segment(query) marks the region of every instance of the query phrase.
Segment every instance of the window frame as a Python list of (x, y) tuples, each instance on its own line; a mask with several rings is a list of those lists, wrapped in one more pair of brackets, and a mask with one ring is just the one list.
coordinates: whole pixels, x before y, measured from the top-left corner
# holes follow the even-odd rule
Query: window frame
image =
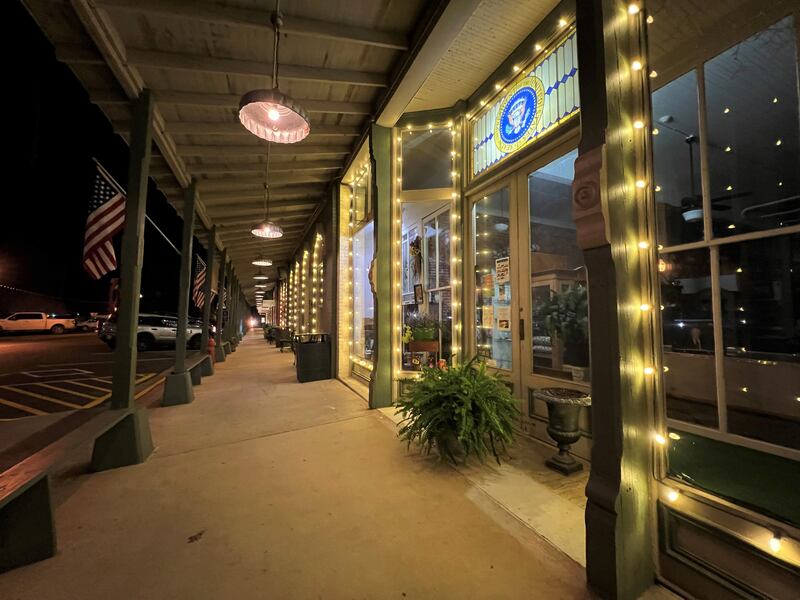
[[(795, 460), (800, 461), (800, 451), (768, 442), (728, 432), (725, 372), (725, 346), (723, 336), (722, 291), (720, 277), (720, 246), (795, 234), (800, 234), (800, 225), (769, 229), (722, 237), (714, 237), (713, 231), (708, 136), (708, 123), (706, 97), (705, 64), (731, 48), (744, 42), (764, 29), (761, 24), (758, 28), (707, 51), (693, 60), (671, 69), (667, 80), (659, 79), (659, 85), (651, 87), (651, 94), (693, 70), (696, 75), (701, 188), (703, 217), (703, 240), (667, 246), (657, 246), (658, 258), (669, 253), (678, 253), (691, 250), (707, 250), (709, 254), (712, 306), (716, 400), (718, 428), (711, 428), (667, 417), (665, 386), (661, 386), (658, 399), (662, 422), (668, 427), (707, 437), (711, 439)], [(790, 16), (794, 16), (794, 24), (796, 51), (800, 48), (800, 13), (796, 12), (777, 17), (773, 23)], [(660, 300), (660, 285), (656, 289)], [(662, 319), (659, 326), (663, 328)]]

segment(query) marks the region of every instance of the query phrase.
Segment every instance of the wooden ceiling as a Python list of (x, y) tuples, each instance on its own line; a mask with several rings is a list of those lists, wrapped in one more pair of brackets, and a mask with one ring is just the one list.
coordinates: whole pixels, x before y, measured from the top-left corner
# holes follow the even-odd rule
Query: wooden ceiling
[(295, 145), (273, 145), (270, 160), (271, 218), (283, 226), (285, 237), (272, 241), (257, 240), (248, 230), (263, 217), (266, 145), (239, 125), (237, 115), (240, 96), (251, 89), (271, 87), (273, 34), (270, 20), (275, 0), (22, 0), (54, 46), (57, 58), (68, 64), (120, 134), (127, 137), (130, 131), (130, 102), (144, 87), (152, 90), (156, 100), (151, 176), (177, 210), (182, 206), (182, 192), (193, 176), (199, 181), (198, 234), (205, 244), (207, 228), (217, 224), (219, 246), (227, 248), (245, 291), (252, 292), (252, 259), (260, 252), (274, 261), (269, 276), (290, 259), (310, 227), (333, 181), (338, 178), (380, 106), (412, 56), (420, 35), (447, 4), (445, 0), (283, 0), (280, 6), (284, 19), (280, 43), (280, 89), (300, 102), (309, 113), (312, 126), (310, 137)]

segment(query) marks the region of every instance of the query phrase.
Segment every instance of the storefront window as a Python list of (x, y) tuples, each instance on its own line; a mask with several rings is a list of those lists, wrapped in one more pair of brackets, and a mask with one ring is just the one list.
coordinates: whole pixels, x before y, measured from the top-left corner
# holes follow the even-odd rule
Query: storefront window
[(451, 164), (452, 135), (450, 129), (444, 128), (415, 131), (406, 130), (402, 132), (402, 191), (448, 188), (452, 187)]
[(473, 247), (475, 251), (475, 301), (476, 347), (478, 355), (484, 357), (488, 365), (500, 369), (511, 370), (513, 365), (512, 352), (511, 278), (510, 249), (511, 245), (510, 222), (510, 200), (508, 188), (503, 188), (478, 200), (473, 206), (472, 217)]
[(441, 359), (447, 361), (451, 360), (452, 332), (452, 319), (450, 281), (450, 214), (448, 201), (421, 201), (404, 202), (402, 206), (401, 237), (403, 245), (402, 298), (402, 370), (418, 370), (425, 366), (433, 366)]
[(353, 235), (352, 241), (353, 289), (353, 354), (358, 357), (369, 361), (373, 360), (375, 349), (374, 309), (374, 299), (370, 284), (369, 275), (370, 267), (374, 252), (374, 222), (371, 221)]
[(577, 151), (573, 151), (528, 175), (528, 196), (530, 220), (530, 250), (532, 310), (532, 327), (531, 336), (533, 372), (575, 381), (587, 381), (589, 377), (588, 296), (586, 284), (586, 270), (583, 264), (582, 253), (577, 244), (576, 230), (572, 217), (572, 184)]
[(709, 184), (714, 236), (721, 237), (772, 229), (800, 223), (800, 127), (798, 123), (798, 94), (796, 34), (793, 20), (790, 16), (708, 61), (704, 66), (708, 131)]
[(695, 72), (691, 71), (667, 84), (652, 94), (652, 112), (654, 121), (652, 131), (655, 184), (655, 197), (657, 205), (658, 225), (657, 239), (660, 244), (669, 246), (702, 240), (704, 235), (700, 159), (700, 135), (698, 119), (697, 78)]
[[(800, 224), (800, 187), (796, 33), (792, 18), (787, 18), (703, 62), (697, 69), (662, 86), (653, 96), (655, 190), (658, 209), (659, 272), (665, 373), (666, 411), (670, 432), (668, 472), (671, 476), (739, 502), (786, 518), (787, 511), (766, 497), (781, 486), (778, 473), (800, 448), (800, 245), (800, 234), (785, 229)], [(753, 477), (763, 478), (760, 497), (751, 491)], [(734, 457), (747, 457), (747, 470), (736, 467)], [(704, 168), (698, 168), (695, 147), (706, 159)], [(701, 90), (705, 91), (698, 118), (694, 117)]]

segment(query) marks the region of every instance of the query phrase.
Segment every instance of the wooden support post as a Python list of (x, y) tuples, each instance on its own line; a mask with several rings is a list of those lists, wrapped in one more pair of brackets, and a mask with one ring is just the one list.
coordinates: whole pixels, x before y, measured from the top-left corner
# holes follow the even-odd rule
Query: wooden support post
[(237, 326), (237, 318), (239, 297), (238, 296), (238, 278), (231, 267), (230, 302), (228, 326), (226, 332), (231, 352), (235, 352), (238, 341), (236, 332)]
[[(206, 277), (203, 288), (204, 299), (203, 314), (203, 327), (200, 352), (208, 352), (208, 346), (210, 331), (212, 276), (216, 254), (216, 225), (214, 225), (209, 232), (206, 272)], [(202, 363), (202, 376), (209, 376), (214, 374), (213, 364), (211, 360), (207, 360)]]
[(645, 238), (639, 224), (647, 222), (646, 203), (634, 184), (647, 170), (641, 144), (637, 144), (631, 122), (643, 116), (642, 90), (633, 83), (627, 57), (636, 56), (632, 49), (632, 39), (638, 35), (635, 18), (627, 13), (627, 3), (616, 0), (577, 0), (578, 56), (581, 98), (588, 99), (581, 108), (582, 137), (576, 162), (572, 204), (578, 242), (583, 250), (588, 284), (592, 382), (592, 422), (593, 444), (585, 514), (587, 582), (603, 599), (637, 599), (654, 581), (652, 475), (650, 441), (654, 388), (643, 376), (643, 364), (653, 364), (647, 349), (648, 323), (628, 307), (646, 297), (644, 268), (649, 258), (638, 249), (636, 241)]
[(224, 308), (223, 297), (224, 299), (225, 280), (227, 269), (227, 248), (224, 248), (221, 256), (218, 275), (217, 312), (215, 342), (215, 358), (216, 362), (225, 362), (225, 352), (223, 346), (223, 328)]
[(391, 172), (392, 166), (391, 147), (391, 129), (374, 125), (371, 129), (370, 142), (370, 157), (372, 169), (372, 190), (373, 196), (375, 249), (373, 261), (373, 269), (375, 313), (375, 349), (370, 383), (369, 404), (370, 408), (389, 407), (392, 402), (392, 354), (391, 307), (392, 303), (391, 276), (391, 234), (392, 230), (391, 219)]
[[(145, 88), (134, 103), (129, 155), (129, 162), (125, 225), (122, 241), (120, 275), (120, 296), (113, 370), (111, 409), (131, 410), (134, 406), (141, 272), (143, 259), (145, 220), (149, 166), (151, 154), (154, 100), (150, 91)], [(101, 444), (102, 437), (94, 444), (93, 463), (94, 468), (110, 468), (143, 462), (152, 451), (152, 444), (146, 413), (130, 420), (130, 426), (116, 434), (112, 429)]]
[(193, 254), (193, 238), (196, 196), (196, 181), (193, 177), (186, 191), (183, 212), (183, 226), (179, 288), (175, 365), (173, 372), (166, 377), (165, 381), (162, 405), (167, 406), (190, 403), (194, 400), (192, 381), (189, 373), (186, 369), (186, 354), (188, 319), (188, 313), (190, 298), (192, 262)]

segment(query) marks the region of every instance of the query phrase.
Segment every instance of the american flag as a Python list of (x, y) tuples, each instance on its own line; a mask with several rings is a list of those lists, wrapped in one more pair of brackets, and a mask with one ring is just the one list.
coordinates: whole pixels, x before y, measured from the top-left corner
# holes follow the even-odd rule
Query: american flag
[(104, 171), (98, 166), (97, 172), (88, 209), (83, 255), (83, 265), (86, 271), (95, 279), (99, 279), (107, 273), (118, 268), (113, 246), (111, 240), (124, 226), (126, 197), (110, 180)]
[(203, 308), (205, 301), (205, 295), (204, 288), (206, 280), (206, 263), (198, 256), (196, 256), (195, 265), (195, 273), (192, 296), (195, 304), (198, 308)]

